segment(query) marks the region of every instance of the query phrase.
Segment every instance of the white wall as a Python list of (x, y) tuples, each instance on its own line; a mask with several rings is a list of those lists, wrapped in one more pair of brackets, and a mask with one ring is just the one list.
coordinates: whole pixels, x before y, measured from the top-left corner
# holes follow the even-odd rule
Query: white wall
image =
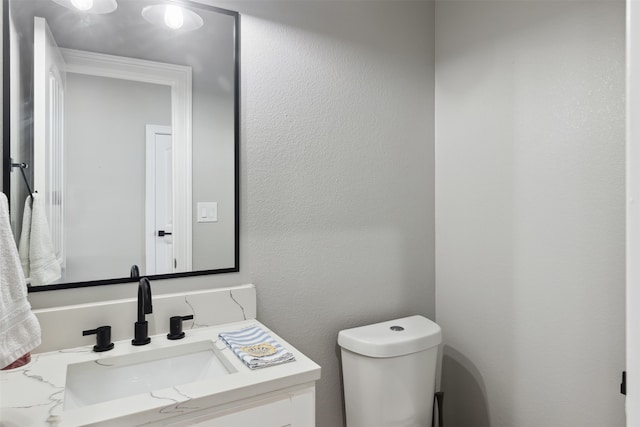
[(624, 5), (623, 1), (581, 2), (442, 1), (436, 4), (436, 240), (437, 321), (442, 325), (445, 340), (442, 387), (446, 395), (446, 423), (452, 427), (624, 426), (624, 398), (619, 393), (620, 373), (624, 367)]
[(132, 264), (139, 264), (141, 273), (145, 271), (145, 192), (146, 124), (171, 126), (171, 91), (169, 86), (78, 74), (68, 73), (65, 106), (66, 121), (65, 126), (65, 233), (66, 265), (63, 282), (96, 280), (108, 277), (127, 277)]
[[(154, 293), (252, 283), (257, 285), (258, 318), (322, 366), (322, 380), (318, 383), (317, 410), (318, 427), (336, 427), (342, 424), (342, 402), (336, 337), (340, 329), (413, 314), (434, 317), (434, 285), (433, 4), (428, 2), (268, 2), (225, 4), (241, 11), (241, 256), (240, 273), (153, 282)], [(136, 296), (136, 286), (127, 284), (29, 294), (35, 308)]]
[[(235, 175), (234, 152), (234, 130), (233, 125), (234, 115), (232, 94), (210, 93), (206, 91), (200, 91), (196, 88), (196, 93), (193, 100), (193, 119), (192, 176), (193, 180), (192, 199), (192, 270), (206, 270), (232, 267), (235, 262), (235, 249), (233, 245), (235, 238), (235, 189), (233, 184)], [(199, 202), (217, 202), (218, 220), (214, 222), (197, 222), (197, 207)]]

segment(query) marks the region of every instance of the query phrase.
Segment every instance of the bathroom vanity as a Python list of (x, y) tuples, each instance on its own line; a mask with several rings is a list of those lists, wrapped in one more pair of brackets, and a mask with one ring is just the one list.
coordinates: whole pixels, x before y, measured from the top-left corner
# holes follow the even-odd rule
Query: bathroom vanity
[[(163, 311), (184, 313), (185, 305), (191, 307), (190, 313), (194, 314), (193, 325), (185, 322), (185, 338), (177, 340), (168, 340), (166, 331), (150, 315), (152, 335), (150, 345), (132, 346), (130, 337), (115, 341), (113, 351), (93, 352), (93, 344), (65, 348), (34, 354), (30, 363), (20, 368), (0, 372), (0, 420), (3, 427), (33, 425), (69, 426), (90, 425), (110, 426), (133, 425), (193, 425), (219, 427), (258, 425), (266, 427), (299, 426), (315, 426), (315, 383), (320, 377), (320, 367), (252, 316), (255, 312), (255, 288), (250, 286), (159, 296), (155, 316), (167, 316)], [(295, 356), (294, 361), (255, 370), (248, 369), (218, 337), (218, 333), (235, 331), (252, 326), (260, 326)], [(86, 321), (86, 308), (93, 308), (94, 316), (100, 317), (103, 310), (113, 311), (113, 318), (129, 317), (129, 299), (92, 307), (75, 306), (35, 312), (46, 332), (46, 320), (55, 315), (57, 325), (72, 325), (76, 323), (57, 323), (80, 316)], [(208, 323), (214, 314), (223, 317), (243, 316), (243, 319), (213, 325)], [(116, 324), (114, 338), (122, 336), (123, 330)], [(56, 346), (55, 342), (45, 339), (42, 347)], [(82, 340), (96, 339), (79, 335)]]

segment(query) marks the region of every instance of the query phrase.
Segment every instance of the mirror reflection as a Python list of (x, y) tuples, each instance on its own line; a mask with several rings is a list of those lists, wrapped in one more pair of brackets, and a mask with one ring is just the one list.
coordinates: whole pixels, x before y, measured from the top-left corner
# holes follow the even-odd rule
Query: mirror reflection
[(127, 281), (131, 267), (136, 264), (141, 275), (161, 277), (238, 271), (237, 152), (237, 14), (195, 2), (131, 0), (9, 0), (10, 95), (8, 108), (10, 112), (10, 157), (4, 163), (11, 172), (2, 189), (10, 195), (12, 226), (20, 248), (21, 260), (33, 291), (52, 285), (66, 287)]

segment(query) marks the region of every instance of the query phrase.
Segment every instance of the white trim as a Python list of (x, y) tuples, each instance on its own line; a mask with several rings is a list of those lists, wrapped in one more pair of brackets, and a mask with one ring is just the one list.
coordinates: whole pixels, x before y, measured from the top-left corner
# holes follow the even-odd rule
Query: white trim
[(155, 132), (152, 125), (146, 125), (145, 140), (145, 232), (144, 236), (145, 246), (145, 263), (144, 274), (155, 274), (155, 221), (154, 217), (155, 205), (155, 191), (154, 187), (155, 165), (154, 157), (155, 151), (154, 143), (152, 143)]
[(55, 254), (62, 268), (66, 266), (64, 219), (65, 192), (64, 179), (64, 101), (66, 94), (66, 63), (45, 19), (40, 17), (34, 17), (34, 55), (33, 82), (34, 86), (33, 123), (33, 191), (39, 191), (44, 200), (46, 215)]
[(626, 360), (627, 382), (626, 408), (627, 426), (640, 426), (640, 261), (640, 196), (640, 119), (640, 83), (640, 2), (633, 0), (627, 0), (627, 29), (626, 38), (627, 70), (626, 93), (627, 104), (626, 117), (626, 160), (627, 168), (626, 177), (627, 199), (626, 222)]
[(34, 189), (41, 188), (44, 184), (45, 178), (44, 173), (46, 166), (45, 150), (38, 147), (43, 146), (46, 138), (46, 93), (47, 95), (46, 81), (44, 78), (48, 73), (46, 62), (46, 36), (51, 34), (44, 18), (38, 17), (34, 17), (34, 61), (33, 94), (34, 98), (33, 117), (33, 132), (34, 148), (32, 165), (34, 172), (33, 183), (32, 185)]
[(191, 67), (123, 57), (69, 49), (60, 49), (67, 63), (67, 72), (165, 85), (171, 86), (173, 149), (173, 216), (174, 226), (173, 245), (174, 257), (177, 262), (177, 271), (192, 271), (192, 108), (192, 72)]

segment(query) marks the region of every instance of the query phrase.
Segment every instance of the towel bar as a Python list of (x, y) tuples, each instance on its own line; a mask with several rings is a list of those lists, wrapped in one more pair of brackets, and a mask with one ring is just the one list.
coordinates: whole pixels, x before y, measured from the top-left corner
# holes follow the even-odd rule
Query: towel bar
[(13, 163), (12, 161), (11, 166), (12, 170), (15, 167), (19, 168), (26, 186), (30, 196), (33, 200), (33, 193), (27, 179), (24, 169), (26, 169), (30, 166), (26, 163)]

